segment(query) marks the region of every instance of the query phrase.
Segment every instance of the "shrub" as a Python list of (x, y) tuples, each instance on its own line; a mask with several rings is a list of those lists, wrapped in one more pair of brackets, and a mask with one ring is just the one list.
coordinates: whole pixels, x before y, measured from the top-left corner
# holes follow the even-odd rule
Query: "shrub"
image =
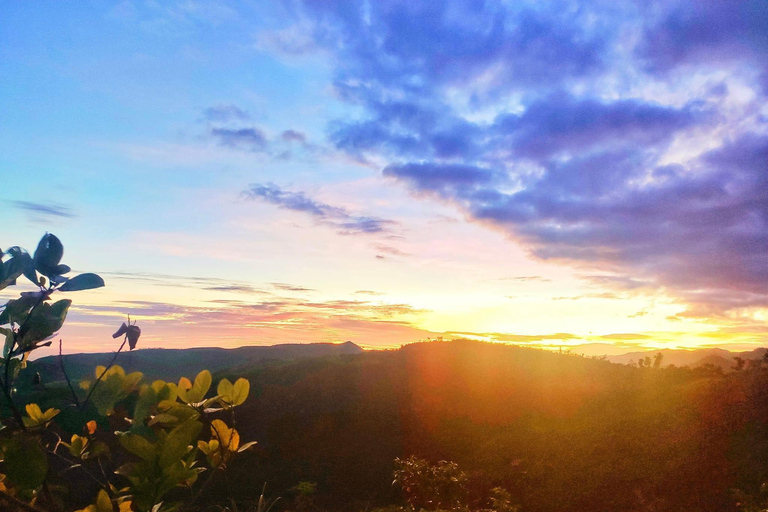
[[(96, 367), (93, 378), (75, 384), (68, 378), (61, 358), (65, 383), (45, 383), (39, 373), (32, 378), (33, 388), (20, 391), (19, 386), (29, 355), (42, 347), (49, 346), (66, 319), (71, 299), (51, 300), (54, 295), (105, 286), (101, 276), (89, 273), (66, 277), (71, 268), (61, 263), (64, 247), (56, 236), (46, 233), (32, 256), (18, 246), (0, 253), (0, 289), (13, 285), (24, 275), (38, 290), (20, 293), (19, 298), (6, 302), (0, 314), (0, 334), (6, 339), (0, 365), (0, 388), (3, 397), (0, 418), (0, 508), (67, 510), (80, 509), (87, 512), (163, 512), (191, 506), (237, 454), (252, 446), (254, 442), (242, 443), (235, 426), (235, 409), (249, 397), (248, 380), (219, 381), (213, 394), (211, 372), (204, 370), (192, 380), (183, 377), (178, 383), (161, 381), (145, 382), (140, 372), (127, 373), (115, 362), (127, 343), (129, 351), (135, 349), (142, 331), (129, 318), (112, 337), (123, 338), (109, 365)], [(197, 478), (207, 470), (207, 479)]]

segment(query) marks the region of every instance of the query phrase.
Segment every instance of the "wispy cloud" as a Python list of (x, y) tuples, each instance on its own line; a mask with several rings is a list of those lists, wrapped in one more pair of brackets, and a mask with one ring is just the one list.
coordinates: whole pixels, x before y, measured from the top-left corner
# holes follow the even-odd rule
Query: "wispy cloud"
[(270, 283), (271, 286), (279, 290), (285, 291), (298, 292), (311, 292), (315, 290), (301, 286), (293, 285), (285, 283), (278, 283), (272, 282), (274, 283)]
[(144, 327), (144, 346), (183, 346), (190, 333), (178, 327), (185, 324), (194, 325), (196, 345), (239, 346), (256, 340), (260, 345), (291, 342), (355, 341), (365, 346), (388, 347), (419, 340), (435, 334), (417, 327), (414, 322), (424, 311), (405, 304), (389, 304), (380, 302), (343, 300), (307, 301), (289, 297), (276, 297), (270, 300), (255, 302), (229, 301), (211, 302), (205, 307), (150, 301), (124, 301), (106, 305), (77, 305), (73, 307), (68, 318), (69, 329), (65, 334), (70, 343), (87, 343), (77, 333), (92, 332), (95, 328), (111, 329), (128, 315)]
[(412, 255), (397, 248), (388, 245), (378, 244), (374, 247), (378, 252), (394, 256), (407, 257)]
[(383, 293), (370, 290), (358, 290), (354, 292), (354, 294), (359, 295), (377, 296), (384, 295)]
[(525, 275), (523, 276), (516, 276), (502, 277), (493, 280), (498, 281), (504, 281), (527, 282), (550, 282), (553, 280), (539, 275)]
[(392, 220), (384, 219), (379, 217), (353, 214), (343, 207), (333, 206), (311, 198), (302, 192), (295, 192), (283, 189), (273, 184), (252, 184), (243, 194), (250, 199), (263, 201), (285, 209), (304, 213), (312, 217), (320, 224), (332, 227), (340, 234), (348, 235), (385, 233), (391, 231), (398, 223)]
[(76, 215), (68, 208), (53, 204), (45, 204), (33, 202), (16, 200), (8, 201), (14, 208), (25, 211), (34, 219), (41, 219), (53, 217), (68, 218), (74, 218)]
[(204, 109), (203, 114), (204, 119), (211, 122), (247, 121), (251, 119), (250, 114), (236, 105), (230, 104), (221, 104)]
[(225, 128), (215, 127), (210, 129), (210, 134), (220, 145), (231, 148), (255, 152), (264, 151), (267, 147), (267, 138), (263, 131), (255, 127), (239, 128)]
[(133, 272), (112, 271), (108, 272), (100, 272), (101, 275), (120, 280), (137, 281), (149, 285), (168, 287), (194, 288), (202, 290), (213, 291), (246, 293), (251, 294), (268, 295), (272, 292), (257, 287), (251, 284), (240, 281), (233, 281), (212, 277), (190, 276), (184, 276), (154, 273), (144, 272)]

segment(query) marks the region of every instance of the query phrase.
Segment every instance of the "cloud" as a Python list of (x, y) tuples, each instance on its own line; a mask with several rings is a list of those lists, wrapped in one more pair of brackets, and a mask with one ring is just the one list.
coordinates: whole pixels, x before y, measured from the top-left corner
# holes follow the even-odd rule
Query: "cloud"
[(320, 224), (333, 227), (340, 234), (350, 235), (363, 234), (373, 234), (389, 232), (397, 225), (396, 221), (370, 216), (354, 215), (344, 208), (329, 205), (313, 199), (301, 192), (294, 192), (283, 189), (273, 184), (253, 184), (244, 193), (246, 198), (264, 201), (284, 209), (305, 213), (311, 216)]
[(505, 277), (494, 279), (496, 281), (506, 281), (529, 282), (549, 282), (553, 281), (549, 278), (546, 278), (542, 276), (536, 275), (530, 275), (528, 276), (517, 276)]
[(246, 121), (250, 119), (250, 115), (248, 113), (237, 106), (232, 104), (221, 104), (204, 109), (203, 113), (204, 119), (210, 122), (212, 122)]
[(743, 1), (737, 5), (724, 0), (707, 2), (657, 2), (661, 15), (651, 19), (646, 24), (641, 42), (637, 49), (637, 54), (654, 71), (668, 71), (682, 66), (709, 65), (716, 64), (728, 66), (736, 60), (747, 61), (764, 69), (768, 66), (764, 58), (768, 50), (768, 5), (758, 0)]
[(312, 289), (300, 286), (292, 285), (285, 283), (270, 283), (273, 287), (279, 290), (295, 292), (305, 292), (316, 291)]
[(52, 217), (67, 218), (74, 218), (75, 214), (68, 208), (61, 206), (50, 204), (46, 204), (24, 201), (14, 200), (12, 201), (8, 201), (14, 208), (28, 212), (32, 218), (48, 218)]
[(254, 287), (247, 285), (224, 285), (222, 286), (213, 286), (204, 288), (205, 290), (212, 291), (216, 291), (233, 292), (253, 294), (256, 293), (261, 294), (266, 292), (254, 288)]
[(332, 144), (339, 150), (368, 165), (379, 165), (384, 175), (420, 196), (451, 204), (471, 220), (506, 233), (538, 258), (573, 265), (586, 275), (601, 276), (602, 285), (618, 290), (663, 291), (686, 309), (685, 316), (730, 317), (768, 306), (768, 147), (768, 120), (764, 108), (768, 83), (768, 3), (757, 1), (741, 2), (680, 0), (647, 4), (625, 1), (483, 3), (470, 0), (416, 3), (351, 1), (343, 3), (296, 2), (296, 23), (312, 41), (301, 45), (301, 52), (324, 52), (335, 67), (333, 89), (338, 99), (358, 109), (354, 118), (338, 119), (327, 126)]
[(644, 334), (634, 333), (616, 333), (612, 334), (598, 336), (602, 339), (611, 340), (638, 340), (647, 339), (651, 337)]
[(264, 151), (267, 147), (267, 138), (263, 131), (255, 127), (241, 128), (217, 128), (215, 127), (210, 129), (210, 135), (222, 146), (237, 149), (255, 152)]
[(375, 249), (379, 252), (390, 255), (404, 257), (411, 256), (411, 254), (391, 246), (380, 244), (375, 245)]
[(112, 272), (100, 272), (101, 275), (116, 279), (136, 281), (149, 285), (169, 287), (175, 287), (192, 288), (209, 291), (232, 292), (267, 295), (272, 293), (241, 281), (232, 281), (213, 277), (185, 276), (151, 273), (114, 271)]
[(491, 332), (476, 333), (468, 332), (453, 331), (444, 334), (454, 337), (463, 337), (468, 336), (485, 338), (492, 341), (518, 343), (521, 344), (538, 344), (538, 342), (544, 342), (559, 341), (564, 342), (582, 339), (578, 336), (570, 333), (562, 333), (540, 334), (527, 335), (507, 333)]
[(384, 293), (370, 290), (358, 290), (352, 293), (359, 295), (378, 296), (384, 295)]
[(289, 129), (284, 131), (281, 136), (282, 139), (287, 142), (298, 142), (303, 144), (306, 143), (306, 135), (302, 132), (293, 129)]
[[(211, 302), (203, 307), (151, 301), (124, 301), (106, 305), (76, 305), (71, 309), (65, 336), (70, 350), (78, 346), (88, 347), (95, 328), (111, 332), (128, 314), (143, 327), (142, 346), (185, 347), (189, 342), (189, 333), (177, 328), (184, 323), (194, 323), (197, 345), (226, 346), (241, 346), (255, 340), (260, 344), (273, 344), (291, 342), (335, 342), (353, 340), (365, 346), (389, 347), (424, 338), (435, 333), (418, 328), (413, 323), (423, 311), (406, 304), (390, 304), (378, 302), (341, 300), (307, 301), (289, 297), (277, 297), (273, 299), (256, 302), (228, 301)], [(100, 348), (90, 346), (91, 350)]]

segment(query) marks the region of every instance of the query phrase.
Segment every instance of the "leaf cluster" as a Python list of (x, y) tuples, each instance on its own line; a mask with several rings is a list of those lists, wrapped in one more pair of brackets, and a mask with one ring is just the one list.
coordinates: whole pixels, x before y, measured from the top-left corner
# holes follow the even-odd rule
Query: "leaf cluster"
[(0, 386), (3, 396), (0, 411), (0, 490), (39, 509), (90, 512), (165, 512), (191, 505), (199, 496), (199, 476), (208, 470), (207, 483), (214, 473), (225, 468), (237, 454), (253, 446), (254, 442), (242, 443), (235, 427), (235, 408), (243, 404), (250, 393), (247, 379), (221, 380), (212, 394), (213, 375), (205, 369), (192, 380), (182, 377), (178, 383), (161, 381), (145, 382), (142, 372), (127, 373), (115, 361), (125, 345), (134, 350), (142, 330), (128, 319), (112, 337), (124, 337), (110, 364), (96, 367), (92, 378), (72, 383), (60, 358), (69, 396), (58, 383), (47, 383), (39, 373), (33, 377), (34, 393), (19, 396), (17, 386), (30, 352), (51, 344), (51, 338), (62, 328), (72, 300), (51, 301), (53, 293), (81, 291), (105, 286), (100, 276), (90, 273), (67, 277), (70, 267), (61, 263), (64, 247), (56, 236), (46, 233), (32, 256), (18, 246), (0, 253), (0, 289), (14, 285), (22, 275), (38, 288), (6, 303), (0, 312), (0, 334), (5, 338), (0, 368)]

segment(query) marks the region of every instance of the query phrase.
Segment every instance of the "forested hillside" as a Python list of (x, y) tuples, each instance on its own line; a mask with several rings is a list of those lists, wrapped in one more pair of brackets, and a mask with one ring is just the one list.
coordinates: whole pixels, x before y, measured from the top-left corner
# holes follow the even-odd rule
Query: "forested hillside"
[(288, 489), (304, 480), (318, 483), (313, 505), (328, 509), (358, 509), (400, 500), (391, 478), (394, 457), (416, 455), (432, 461), (452, 460), (469, 473), (473, 493), (479, 497), (498, 484), (508, 488), (523, 510), (554, 511), (736, 510), (733, 488), (754, 492), (768, 475), (768, 372), (756, 363), (750, 370), (723, 374), (718, 369), (642, 368), (525, 348), (466, 341), (416, 343), (398, 350), (282, 363), (233, 370), (233, 374), (246, 375), (253, 385), (253, 398), (243, 405), (240, 427), (244, 436), (261, 441), (259, 450), (242, 458), (230, 473), (229, 488), (210, 494), (213, 502), (228, 493), (243, 499), (267, 482), (272, 495), (292, 496)]
[[(149, 348), (121, 354), (119, 363), (128, 371), (141, 371), (147, 378), (177, 380), (183, 376), (194, 375), (205, 369), (216, 371), (244, 365), (252, 366), (261, 362), (273, 360), (289, 360), (297, 358), (359, 353), (363, 350), (352, 342), (338, 344), (324, 343), (302, 344), (283, 344), (271, 346), (247, 346), (231, 349), (211, 347), (205, 348), (171, 349)], [(60, 356), (47, 356), (29, 363), (29, 374), (39, 373), (46, 376), (47, 381), (62, 381), (64, 377), (61, 367), (63, 363), (70, 378), (78, 379), (90, 376), (96, 366), (108, 364), (115, 354), (108, 353), (76, 354)]]

